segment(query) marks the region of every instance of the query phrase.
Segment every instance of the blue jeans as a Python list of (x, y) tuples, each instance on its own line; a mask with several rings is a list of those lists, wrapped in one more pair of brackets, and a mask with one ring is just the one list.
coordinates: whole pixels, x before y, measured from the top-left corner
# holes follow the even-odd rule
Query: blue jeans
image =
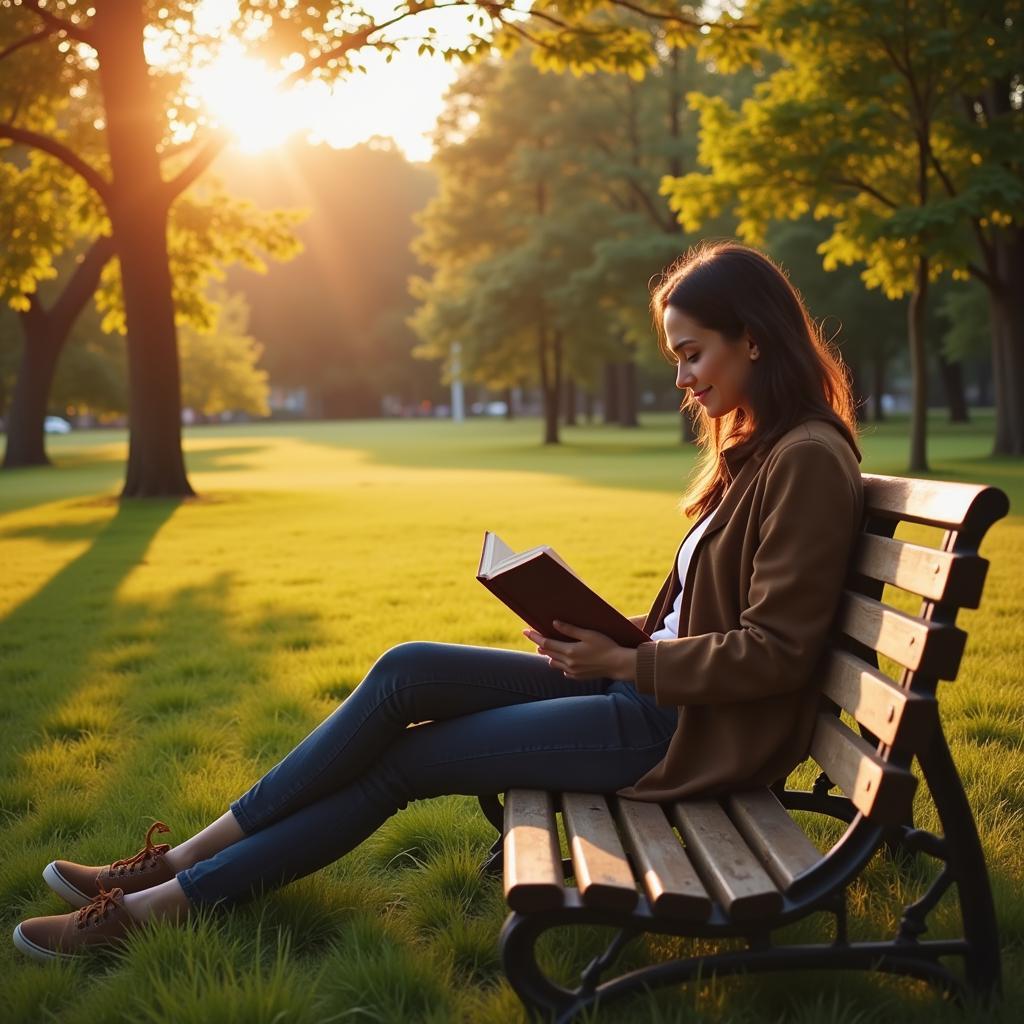
[(176, 875), (192, 904), (231, 903), (311, 873), (352, 850), (409, 801), (449, 794), (482, 795), (520, 786), (607, 793), (631, 784), (663, 758), (676, 725), (677, 709), (660, 707), (625, 680), (570, 680), (538, 654), (416, 641), (387, 650), (347, 699), (230, 808), (246, 836), (217, 854)]

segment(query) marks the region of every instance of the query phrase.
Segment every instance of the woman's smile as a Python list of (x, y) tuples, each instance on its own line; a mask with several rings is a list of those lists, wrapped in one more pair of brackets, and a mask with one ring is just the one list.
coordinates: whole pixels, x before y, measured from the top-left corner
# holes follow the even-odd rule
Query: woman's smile
[[(729, 339), (719, 331), (704, 327), (699, 321), (669, 304), (663, 315), (664, 334), (667, 346), (677, 362), (676, 386), (681, 391), (689, 391), (712, 418), (718, 418), (742, 407), (749, 413), (749, 383), (753, 362), (759, 355), (757, 347), (752, 341), (743, 338)], [(699, 385), (696, 381), (712, 377), (718, 382), (714, 385)]]

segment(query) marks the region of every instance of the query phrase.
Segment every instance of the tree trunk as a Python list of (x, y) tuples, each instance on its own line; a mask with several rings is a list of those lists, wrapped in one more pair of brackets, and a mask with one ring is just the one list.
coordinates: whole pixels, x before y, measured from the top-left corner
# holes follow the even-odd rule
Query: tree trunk
[(128, 467), (122, 497), (188, 496), (194, 493), (187, 479), (181, 447), (180, 375), (166, 234), (170, 197), (161, 177), (157, 148), (160, 138), (160, 107), (154, 96), (143, 49), (143, 31), (147, 22), (141, 2), (98, 5), (93, 23), (99, 55), (99, 77), (104, 98), (112, 184), (109, 212), (120, 267), (126, 318), (130, 397), (129, 402), (130, 435)]
[(921, 255), (917, 261), (914, 287), (908, 307), (908, 333), (911, 362), (912, 392), (911, 440), (909, 468), (910, 472), (922, 472), (928, 470), (926, 447), (927, 415), (927, 351), (925, 337), (925, 319), (928, 290), (928, 257)]
[(559, 427), (560, 400), (562, 387), (561, 376), (561, 335), (559, 331), (549, 332), (542, 313), (538, 326), (538, 348), (540, 377), (544, 419), (544, 444), (560, 444)]
[(14, 387), (10, 412), (7, 425), (7, 439), (3, 468), (7, 469), (51, 464), (45, 449), (44, 420), (57, 362), (67, 335), (60, 337), (53, 330), (53, 325), (47, 313), (39, 307), (33, 295), (31, 308), (19, 317), (23, 334), (22, 355)]
[(986, 408), (992, 405), (992, 368), (990, 359), (978, 360), (975, 370), (975, 378), (977, 389), (977, 405), (982, 408)]
[(22, 356), (7, 424), (7, 441), (3, 468), (50, 464), (45, 449), (44, 420), (57, 364), (75, 321), (95, 291), (103, 268), (113, 252), (112, 238), (105, 236), (96, 240), (78, 264), (60, 295), (48, 313), (39, 305), (37, 293), (30, 298), (30, 309), (19, 317), (23, 335)]
[(962, 363), (958, 361), (948, 361), (943, 354), (940, 350), (937, 355), (941, 377), (943, 382), (951, 423), (969, 423), (969, 418), (964, 388), (963, 372)]
[(603, 420), (605, 424), (619, 423), (620, 394), (618, 380), (618, 367), (616, 363), (610, 361), (605, 363), (604, 370), (604, 383)]
[(564, 382), (564, 402), (565, 406), (564, 417), (564, 422), (566, 426), (578, 426), (577, 413), (577, 390), (575, 382), (571, 377), (567, 376)]
[(1024, 279), (1024, 228), (1002, 229), (995, 241), (995, 262), (998, 278), (997, 286), (990, 290), (990, 309), (993, 345), (992, 366), (996, 413), (996, 430), (993, 454), (1024, 456), (1024, 288), (1021, 283)]
[(506, 421), (515, 420), (516, 412), (514, 405), (514, 389), (510, 386), (504, 389), (503, 398), (506, 407), (505, 416)]
[(873, 376), (872, 397), (872, 418), (874, 422), (882, 422), (887, 418), (884, 408), (883, 397), (885, 393), (886, 368), (887, 360), (880, 353), (872, 361)]
[(591, 390), (584, 391), (583, 398), (584, 415), (587, 425), (592, 424), (594, 416), (594, 396)]
[(633, 360), (629, 360), (619, 365), (619, 424), (624, 427), (633, 428), (639, 425), (637, 409), (637, 388), (636, 367)]

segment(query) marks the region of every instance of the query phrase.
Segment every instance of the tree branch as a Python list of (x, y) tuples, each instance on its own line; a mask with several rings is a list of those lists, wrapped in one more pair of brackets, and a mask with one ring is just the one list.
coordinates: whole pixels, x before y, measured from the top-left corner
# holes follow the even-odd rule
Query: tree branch
[(56, 334), (64, 336), (96, 290), (103, 268), (114, 253), (115, 249), (113, 237), (105, 234), (95, 240), (77, 265), (70, 279), (51, 309), (49, 315)]
[(76, 23), (57, 16), (42, 6), (42, 0), (23, 0), (26, 6), (49, 26), (50, 31), (57, 31), (65, 33), (70, 37), (90, 45), (94, 45), (94, 35), (91, 31)]
[(164, 186), (168, 199), (172, 200), (183, 192), (200, 176), (206, 171), (223, 149), (229, 139), (229, 133), (218, 131), (205, 140), (197, 154), (188, 165)]
[[(977, 217), (971, 217), (971, 225), (983, 257), (990, 265), (994, 254), (990, 244), (985, 235)], [(940, 162), (938, 156), (929, 148), (929, 156), (933, 166), (948, 194), (951, 198), (955, 198), (957, 194), (955, 187), (947, 172)]]
[(55, 30), (44, 27), (29, 35), (9, 45), (0, 51), (0, 61), (8, 57), (23, 47), (34, 43), (49, 36)]
[(5, 122), (0, 122), (0, 139), (9, 139), (37, 149), (58, 159), (81, 176), (97, 193), (106, 204), (110, 201), (110, 185), (98, 171), (66, 146), (52, 138), (30, 130), (20, 128)]
[(990, 288), (995, 289), (999, 284), (998, 278), (973, 262), (968, 262), (966, 266), (969, 273)]
[(934, 151), (930, 151), (929, 155), (935, 170), (943, 184), (948, 194), (951, 198), (957, 195), (955, 187)]
[(853, 178), (845, 178), (837, 177), (832, 179), (837, 184), (852, 188), (870, 195), (887, 207), (891, 209), (897, 209), (899, 204), (890, 199), (878, 190), (859, 179)]
[[(703, 19), (684, 16), (681, 12), (676, 14), (651, 10), (631, 0), (611, 0), (614, 6), (630, 10), (652, 20), (671, 21), (696, 29), (710, 23)], [(753, 24), (737, 22), (735, 27), (749, 30), (757, 27)]]

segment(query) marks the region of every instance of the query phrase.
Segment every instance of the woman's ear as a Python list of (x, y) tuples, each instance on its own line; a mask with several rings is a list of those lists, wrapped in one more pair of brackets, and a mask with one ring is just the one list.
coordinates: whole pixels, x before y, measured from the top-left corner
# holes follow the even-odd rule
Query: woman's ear
[(750, 359), (753, 361), (758, 359), (760, 354), (758, 345), (747, 331), (746, 338), (748, 346)]

